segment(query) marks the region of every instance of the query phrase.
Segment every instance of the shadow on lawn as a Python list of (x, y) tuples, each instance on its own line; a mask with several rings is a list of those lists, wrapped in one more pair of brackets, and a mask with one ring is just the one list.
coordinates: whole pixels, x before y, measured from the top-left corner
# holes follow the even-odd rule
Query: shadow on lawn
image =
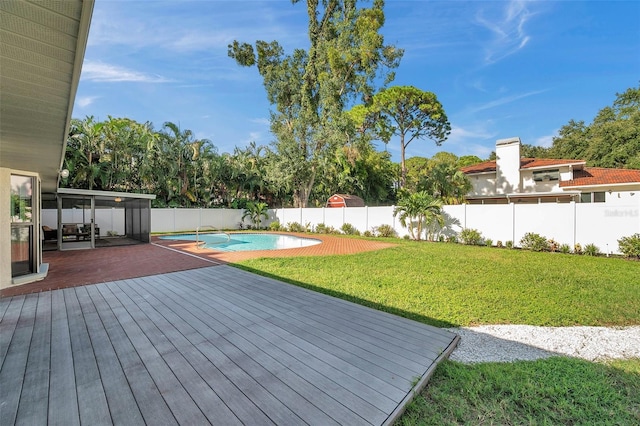
[(320, 287), (307, 283), (283, 277), (265, 272), (261, 270), (237, 264), (233, 264), (232, 266), (246, 271), (300, 287), (348, 301), (352, 302), (381, 311), (413, 320), (440, 328), (446, 328), (457, 327), (460, 325), (449, 322), (429, 317), (412, 312), (396, 308), (344, 293)]

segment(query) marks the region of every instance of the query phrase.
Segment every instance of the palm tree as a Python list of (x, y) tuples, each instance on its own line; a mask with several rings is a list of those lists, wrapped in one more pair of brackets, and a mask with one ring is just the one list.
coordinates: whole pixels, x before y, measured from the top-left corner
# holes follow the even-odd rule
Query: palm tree
[(70, 172), (71, 177), (70, 182), (75, 188), (101, 189), (108, 177), (106, 171), (108, 167), (100, 161), (104, 148), (103, 122), (95, 122), (93, 116), (87, 116), (84, 120), (72, 119), (69, 136), (67, 141), (68, 149), (65, 155), (65, 166)]
[(249, 202), (242, 217), (243, 222), (246, 217), (249, 217), (254, 224), (256, 229), (260, 229), (262, 218), (268, 219), (268, 205), (263, 202)]
[(442, 227), (444, 224), (444, 219), (441, 208), (443, 206), (441, 201), (433, 197), (425, 191), (410, 193), (405, 191), (401, 192), (398, 204), (394, 210), (394, 216), (399, 215), (400, 224), (408, 229), (411, 236), (415, 240), (420, 241), (424, 230), (428, 231), (429, 236), (433, 235), (434, 230), (437, 226)]

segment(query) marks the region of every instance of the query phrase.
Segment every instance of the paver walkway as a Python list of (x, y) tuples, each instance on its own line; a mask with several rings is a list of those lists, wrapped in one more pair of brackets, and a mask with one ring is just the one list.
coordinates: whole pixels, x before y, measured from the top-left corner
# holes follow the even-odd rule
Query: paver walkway
[(378, 425), (393, 421), (413, 394), (414, 383), (424, 384), (437, 363), (448, 355), (459, 339), (453, 333), (260, 276), (225, 265), (8, 297), (0, 298), (0, 424), (150, 424), (299, 425), (306, 424)]
[(129, 246), (99, 248), (94, 250), (46, 251), (43, 255), (43, 261), (50, 264), (48, 276), (43, 281), (0, 290), (0, 297), (4, 297), (41, 291), (146, 276), (156, 274), (179, 271), (244, 260), (250, 258), (263, 257), (314, 256), (342, 254), (350, 254), (392, 247), (393, 244), (382, 241), (374, 241), (326, 235), (290, 234), (320, 239), (323, 243), (309, 247), (281, 250), (257, 251), (228, 253), (196, 248), (194, 243), (174, 240), (162, 240), (157, 237), (152, 238), (153, 244), (144, 244)]

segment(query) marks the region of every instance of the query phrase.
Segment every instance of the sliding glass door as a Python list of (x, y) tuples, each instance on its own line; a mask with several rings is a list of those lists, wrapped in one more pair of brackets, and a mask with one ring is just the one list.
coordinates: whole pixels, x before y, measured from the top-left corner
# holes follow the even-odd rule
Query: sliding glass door
[(37, 191), (37, 178), (33, 176), (11, 175), (11, 191), (10, 195), (11, 211), (11, 272), (13, 277), (29, 274), (37, 272), (38, 250), (35, 228), (37, 209), (37, 199), (34, 195)]

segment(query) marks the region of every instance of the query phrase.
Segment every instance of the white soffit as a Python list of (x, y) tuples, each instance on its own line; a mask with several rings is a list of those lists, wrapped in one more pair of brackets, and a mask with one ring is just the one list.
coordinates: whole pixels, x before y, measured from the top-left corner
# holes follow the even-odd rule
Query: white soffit
[(55, 192), (66, 143), (66, 139), (86, 45), (94, 0), (40, 0), (36, 1), (18, 0), (0, 1), (0, 167), (37, 172), (41, 175), (43, 192)]

